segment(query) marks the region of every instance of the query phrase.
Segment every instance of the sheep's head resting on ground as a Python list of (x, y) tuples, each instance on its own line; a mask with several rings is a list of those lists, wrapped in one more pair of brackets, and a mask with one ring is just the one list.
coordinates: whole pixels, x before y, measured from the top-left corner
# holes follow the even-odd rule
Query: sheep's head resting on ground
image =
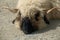
[[(17, 15), (17, 16), (13, 21), (12, 23), (14, 24), (22, 30), (24, 30), (22, 31), (26, 34), (29, 34), (37, 30), (37, 29), (41, 29), (44, 28), (45, 25), (50, 23), (49, 22), (49, 21), (44, 13), (43, 11), (42, 13), (40, 10), (33, 8), (25, 12), (25, 10), (23, 14), (19, 9), (11, 9), (7, 7), (6, 9), (7, 9), (14, 13), (18, 12)], [(46, 13), (48, 13), (52, 11), (54, 9), (50, 9), (50, 10), (47, 11), (49, 12), (45, 12)]]

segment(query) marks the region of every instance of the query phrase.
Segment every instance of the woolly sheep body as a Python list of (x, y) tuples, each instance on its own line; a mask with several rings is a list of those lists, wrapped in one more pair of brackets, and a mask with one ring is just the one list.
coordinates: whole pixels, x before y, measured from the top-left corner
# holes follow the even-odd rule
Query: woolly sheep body
[[(49, 0), (19, 0), (16, 6), (17, 10), (18, 8), (22, 14), (21, 13), (22, 17), (29, 16), (31, 14), (26, 13), (31, 9), (36, 9), (41, 11), (50, 9), (51, 8), (51, 4)], [(47, 26), (45, 22), (44, 24), (44, 19), (43, 21), (40, 17), (39, 19), (41, 19), (40, 21), (36, 22), (36, 25), (38, 25), (39, 29), (42, 29)], [(20, 23), (14, 22), (18, 24)]]
[(26, 11), (31, 10), (29, 9), (35, 8), (39, 10), (47, 10), (51, 8), (51, 4), (49, 0), (19, 0), (17, 6), (16, 4), (17, 7), (16, 8), (20, 10), (22, 13), (26, 13)]
[[(52, 19), (60, 19), (60, 13), (59, 15), (60, 12), (56, 9), (53, 11), (47, 14), (47, 12), (45, 12), (52, 8), (57, 6), (58, 7), (56, 4), (55, 6), (53, 2), (52, 1), (54, 0), (50, 1), (52, 0), (19, 0), (17, 3), (16, 8), (14, 9), (18, 9), (20, 11), (21, 15), (21, 18), (23, 18), (27, 16), (32, 17), (30, 16), (34, 17), (32, 16), (38, 9), (40, 11), (42, 16), (44, 17), (45, 14), (46, 16), (49, 20)], [(39, 21), (35, 21), (34, 19), (30, 20), (34, 23), (33, 24), (35, 27), (37, 25), (39, 30), (44, 28), (48, 26), (47, 25), (44, 21), (42, 17), (39, 17)], [(17, 28), (20, 28), (20, 19), (19, 21), (17, 20), (15, 20), (15, 24)], [(18, 16), (18, 15), (20, 14), (16, 15)], [(19, 18), (18, 19), (20, 18), (20, 15)], [(57, 0), (55, 0), (55, 1), (56, 1)], [(34, 21), (32, 21), (32, 20), (33, 20)]]
[(16, 4), (17, 7), (15, 8), (22, 9), (24, 8), (28, 9), (26, 8), (37, 7), (41, 9), (39, 10), (43, 9), (41, 10), (48, 9), (52, 6), (51, 5), (49, 0), (28, 0), (30, 1), (26, 0), (19, 0), (17, 6)]

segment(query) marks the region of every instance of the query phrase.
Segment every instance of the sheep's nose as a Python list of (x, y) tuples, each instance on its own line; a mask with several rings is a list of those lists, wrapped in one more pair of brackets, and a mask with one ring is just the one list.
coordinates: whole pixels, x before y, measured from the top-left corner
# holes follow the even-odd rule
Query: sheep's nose
[(31, 22), (29, 18), (30, 17), (26, 17), (22, 19), (22, 23), (21, 26), (22, 31), (26, 34), (30, 34), (34, 31), (35, 31), (34, 27), (33, 27)]

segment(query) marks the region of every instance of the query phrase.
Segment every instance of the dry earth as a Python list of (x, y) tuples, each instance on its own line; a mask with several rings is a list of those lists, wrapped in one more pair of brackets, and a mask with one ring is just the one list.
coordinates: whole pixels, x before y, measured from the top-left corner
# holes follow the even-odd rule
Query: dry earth
[[(48, 27), (42, 30), (29, 35), (25, 35), (17, 29), (14, 27), (14, 25), (11, 23), (12, 21), (15, 18), (15, 15), (10, 12), (8, 10), (2, 9), (0, 8), (0, 40), (60, 40), (60, 20), (53, 20), (50, 22), (50, 25)], [(5, 5), (7, 3), (10, 5), (10, 7), (14, 7), (16, 4), (17, 3), (17, 0), (0, 0), (0, 5), (3, 4)], [(0, 6), (1, 7), (1, 6)]]

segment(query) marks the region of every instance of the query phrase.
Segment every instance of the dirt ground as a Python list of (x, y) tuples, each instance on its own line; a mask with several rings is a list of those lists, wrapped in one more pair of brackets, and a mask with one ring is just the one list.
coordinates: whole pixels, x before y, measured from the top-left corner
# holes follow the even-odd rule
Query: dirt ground
[[(11, 23), (13, 22), (12, 21), (15, 17), (16, 16), (7, 10), (3, 9), (0, 8), (0, 40), (60, 40), (60, 20), (53, 20), (51, 21), (49, 26), (46, 28), (40, 31), (38, 31), (34, 33), (29, 35), (25, 35), (13, 26), (15, 25)], [(0, 5), (2, 4), (6, 5), (4, 4), (8, 3), (10, 7), (14, 7), (16, 5), (17, 1), (18, 0), (0, 0)], [(0, 7), (1, 7), (2, 6), (0, 6)]]

